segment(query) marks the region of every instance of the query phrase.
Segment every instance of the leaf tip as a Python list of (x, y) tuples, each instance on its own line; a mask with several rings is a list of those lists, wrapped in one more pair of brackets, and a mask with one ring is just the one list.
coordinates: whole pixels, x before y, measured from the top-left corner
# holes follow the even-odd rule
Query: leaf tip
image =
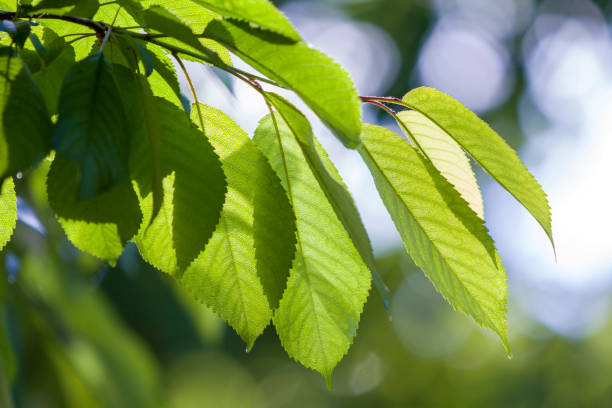
[(501, 340), (506, 353), (508, 359), (512, 359), (512, 352), (511, 352), (507, 336), (505, 332), (501, 332), (503, 333), (498, 333)]
[(332, 373), (331, 370), (324, 373), (322, 373), (323, 377), (325, 378), (326, 384), (328, 391), (331, 391), (332, 387), (332, 381), (331, 377)]
[(250, 338), (252, 339), (245, 339), (246, 348), (245, 350), (247, 354), (250, 353), (253, 348), (255, 342), (255, 338)]

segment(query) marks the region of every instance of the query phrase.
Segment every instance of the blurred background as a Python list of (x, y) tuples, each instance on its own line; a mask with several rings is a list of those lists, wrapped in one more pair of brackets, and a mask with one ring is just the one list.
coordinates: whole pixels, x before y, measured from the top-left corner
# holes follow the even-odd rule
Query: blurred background
[[(49, 210), (44, 191), (47, 162), (18, 184), (20, 220), (12, 243), (1, 255), (0, 298), (4, 297), (0, 320), (0, 407), (357, 407), (612, 407), (612, 252), (609, 178), (612, 172), (612, 44), (610, 32), (612, 0), (313, 0), (309, 1), (276, 1), (309, 44), (331, 55), (349, 71), (361, 95), (400, 96), (420, 85), (433, 86), (459, 99), (485, 119), (513, 146), (550, 196), (557, 261), (545, 235), (525, 210), (481, 172), (476, 172), (483, 190), (486, 221), (507, 269), (509, 289), (509, 337), (514, 359), (508, 360), (499, 341), (445, 303), (404, 252), (398, 236), (377, 195), (370, 176), (357, 155), (346, 150), (313, 118), (315, 131), (339, 169), (356, 200), (375, 248), (379, 270), (392, 290), (389, 320), (376, 290), (371, 292), (354, 345), (335, 371), (331, 392), (320, 376), (288, 358), (270, 326), (248, 354), (238, 336), (206, 308), (192, 300), (172, 279), (142, 263), (135, 247), (129, 244), (115, 269), (73, 249)], [(228, 113), (251, 135), (267, 108), (250, 88), (208, 69), (189, 65), (201, 100)], [(364, 120), (398, 130), (389, 116), (364, 105)]]

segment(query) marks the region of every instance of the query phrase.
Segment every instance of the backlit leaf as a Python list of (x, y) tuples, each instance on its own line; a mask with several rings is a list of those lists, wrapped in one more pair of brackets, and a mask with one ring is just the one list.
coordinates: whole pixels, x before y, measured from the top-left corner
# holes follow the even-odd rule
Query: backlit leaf
[(354, 85), (345, 71), (329, 57), (322, 53), (310, 48), (303, 42), (292, 42), (281, 36), (251, 27), (247, 24), (227, 21), (219, 21), (215, 20), (207, 26), (203, 36), (216, 40), (240, 56), (243, 60), (268, 77), (295, 91), (347, 147), (356, 148), (360, 143), (359, 135), (361, 130), (360, 117), (360, 103)]
[(32, 8), (28, 8), (28, 12), (38, 14), (44, 13), (66, 15), (88, 18), (93, 17), (98, 9), (100, 3), (96, 0), (43, 0), (33, 2)]
[(469, 207), (467, 203), (430, 162), (399, 136), (381, 127), (365, 125), (361, 136), (364, 144), (359, 151), (371, 171), (378, 190), (392, 218), (408, 252), (415, 262), (452, 306), (473, 317), (477, 323), (493, 330), (499, 335), (504, 345), (508, 349), (506, 334), (506, 283), (502, 265), (483, 221)]
[(375, 268), (374, 258), (370, 241), (358, 211), (351, 196), (343, 182), (337, 170), (325, 152), (321, 148), (317, 149), (318, 145), (315, 141), (310, 124), (302, 113), (285, 99), (274, 93), (268, 92), (266, 97), (279, 113), (300, 146), (305, 160), (318, 182), (319, 186), (323, 191), (345, 229), (349, 234), (361, 256), (371, 272), (373, 280), (382, 298), (386, 309), (388, 310), (390, 299), (390, 291)]
[(356, 332), (360, 316), (370, 288), (370, 272), (362, 260), (349, 235), (336, 215), (333, 208), (308, 165), (298, 144), (281, 117), (276, 115), (276, 123), (268, 116), (261, 121), (255, 133), (255, 141), (268, 159), (288, 194), (296, 216), (297, 236), (296, 254), (285, 291), (273, 319), (282, 344), (290, 356), (303, 364), (320, 372), (330, 385), (332, 370), (347, 351)]
[(179, 277), (204, 248), (216, 227), (224, 200), (226, 184), (220, 162), (208, 140), (191, 122), (184, 112), (175, 105), (156, 97), (156, 103), (162, 130), (161, 152), (160, 157), (163, 191), (163, 202), (158, 215), (151, 222), (152, 210), (152, 166), (147, 137), (141, 137), (134, 140), (130, 161), (130, 168), (143, 213), (143, 224), (136, 239), (139, 250), (145, 260), (160, 270)]
[(17, 200), (15, 192), (13, 179), (9, 177), (4, 180), (0, 186), (0, 252), (9, 241), (15, 228), (17, 219)]
[[(272, 307), (276, 307), (284, 289), (294, 253), (294, 233), (292, 213), (285, 193), (265, 158), (245, 132), (226, 115), (211, 107), (201, 105), (192, 109), (192, 120), (198, 124), (201, 116), (205, 133), (221, 160), (227, 181), (228, 189), (218, 225), (205, 249), (188, 268), (183, 276), (183, 282), (197, 298), (203, 300), (235, 329), (250, 349), (256, 339), (268, 324), (272, 316)], [(258, 212), (255, 208), (262, 196), (266, 196), (270, 208)], [(256, 233), (256, 216), (263, 218), (258, 221), (269, 231), (264, 235)], [(266, 249), (269, 253), (263, 256), (260, 249)]]
[[(147, 26), (144, 9), (152, 7), (161, 7), (171, 12), (174, 17), (178, 19), (180, 23), (187, 26), (194, 34), (198, 35), (202, 33), (208, 23), (219, 15), (189, 0), (146, 0), (142, 1), (132, 0), (119, 0), (118, 3), (124, 7), (140, 24)], [(202, 38), (198, 38), (199, 45), (186, 47), (190, 51), (202, 52), (203, 46), (217, 54), (223, 63), (231, 65), (231, 59), (228, 50), (213, 40)], [(184, 40), (182, 42), (172, 37), (178, 38), (174, 32), (170, 32), (171, 37), (162, 38), (164, 42), (174, 46), (185, 47)], [(199, 60), (184, 54), (180, 57), (190, 60)]]
[(77, 199), (78, 189), (80, 188), (79, 171), (76, 163), (56, 155), (47, 178), (47, 187), (49, 204), (58, 217), (64, 229), (69, 240), (78, 248), (102, 259), (107, 261), (114, 266), (127, 241), (133, 238), (138, 231), (142, 218), (137, 197), (129, 179), (116, 181), (104, 191), (88, 199)]
[(142, 15), (147, 28), (155, 30), (175, 38), (188, 45), (189, 45), (202, 52), (206, 52), (206, 50), (199, 41), (199, 40), (188, 26), (183, 23), (178, 17), (166, 9), (160, 6), (152, 6), (143, 11)]
[(447, 133), (425, 116), (416, 111), (407, 110), (397, 113), (404, 126), (400, 126), (404, 132), (408, 132), (407, 136), (415, 141), (417, 146), (432, 162), (440, 172), (457, 190), (479, 217), (484, 219), (484, 214), (482, 198), (479, 187), (468, 158), (461, 148)]
[(300, 41), (299, 35), (295, 30), (285, 16), (268, 0), (192, 0), (211, 10), (216, 12), (222, 16), (245, 21), (256, 25), (263, 29), (269, 30), (282, 35), (294, 41)]
[(406, 106), (419, 112), (427, 117), (454, 139), (474, 160), (521, 203), (527, 209), (543, 228), (552, 243), (553, 239), (552, 234), (550, 209), (546, 196), (541, 187), (519, 159), (515, 151), (507, 145), (503, 139), (483, 121), (462, 104), (449, 96), (432, 88), (421, 87), (413, 90), (404, 96), (401, 103)]
[[(147, 7), (155, 5), (164, 7), (169, 10), (191, 29), (197, 35), (202, 34), (208, 24), (214, 19), (219, 17), (219, 15), (198, 4), (190, 0), (146, 0), (142, 3)], [(228, 65), (232, 65), (231, 57), (228, 50), (215, 41), (205, 38), (199, 38), (200, 43), (205, 47), (216, 53), (221, 60)], [(192, 60), (194, 59), (186, 55), (182, 55), (182, 58)], [(172, 39), (166, 39), (171, 43)]]

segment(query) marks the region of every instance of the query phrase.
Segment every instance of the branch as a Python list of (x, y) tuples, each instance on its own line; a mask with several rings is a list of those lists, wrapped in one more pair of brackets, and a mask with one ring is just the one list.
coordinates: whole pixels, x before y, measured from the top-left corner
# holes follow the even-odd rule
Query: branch
[(7, 20), (13, 20), (17, 18), (28, 19), (55, 19), (69, 22), (87, 27), (93, 30), (102, 38), (103, 38), (106, 32), (106, 28), (107, 24), (103, 22), (98, 22), (78, 17), (63, 15), (58, 15), (45, 13), (30, 15), (20, 15), (18, 16), (16, 12), (12, 12), (0, 11), (0, 21)]
[[(281, 88), (285, 88), (284, 86), (267, 78), (256, 75), (226, 64), (222, 61), (216, 53), (211, 50), (206, 49), (206, 55), (198, 53), (158, 40), (161, 35), (145, 33), (136, 33), (117, 27), (114, 32), (127, 35), (157, 45), (166, 49), (174, 55), (179, 54), (187, 55), (215, 66), (227, 72), (252, 85), (256, 84), (261, 89), (258, 81), (264, 82)], [(7, 20), (12, 20), (20, 18), (25, 19), (55, 19), (69, 22), (87, 27), (95, 31), (99, 38), (107, 40), (112, 26), (107, 23), (100, 21), (95, 21), (73, 16), (60, 15), (44, 13), (27, 15), (19, 15), (15, 12), (0, 11), (0, 21)]]

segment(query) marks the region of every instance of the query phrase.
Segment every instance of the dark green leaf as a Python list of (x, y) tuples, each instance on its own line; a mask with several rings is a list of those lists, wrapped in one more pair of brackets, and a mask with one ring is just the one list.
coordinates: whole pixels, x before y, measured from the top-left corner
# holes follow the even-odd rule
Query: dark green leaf
[(2, 122), (2, 127), (0, 131), (0, 179), (29, 169), (39, 162), (50, 151), (51, 133), (51, 121), (42, 96), (29, 74), (13, 51), (7, 48), (0, 48), (0, 107)]
[(24, 44), (30, 34), (31, 28), (29, 21), (19, 20), (15, 21), (7, 20), (3, 20), (2, 23), (4, 30), (9, 33), (10, 37), (17, 46), (21, 48)]
[(71, 160), (78, 164), (79, 187), (77, 191), (80, 199), (90, 198), (106, 190), (120, 181), (128, 179), (129, 135), (122, 103), (108, 63), (103, 55), (96, 54), (74, 65), (69, 71), (63, 84), (60, 96), (58, 121), (54, 129), (53, 142), (59, 157)]
[(65, 43), (63, 39), (45, 28), (43, 39), (43, 43), (45, 51), (41, 56), (45, 62), (40, 71), (33, 75), (34, 79), (42, 94), (50, 113), (53, 114), (57, 113), (59, 98), (63, 81), (66, 75), (75, 62), (75, 51), (71, 46)]

